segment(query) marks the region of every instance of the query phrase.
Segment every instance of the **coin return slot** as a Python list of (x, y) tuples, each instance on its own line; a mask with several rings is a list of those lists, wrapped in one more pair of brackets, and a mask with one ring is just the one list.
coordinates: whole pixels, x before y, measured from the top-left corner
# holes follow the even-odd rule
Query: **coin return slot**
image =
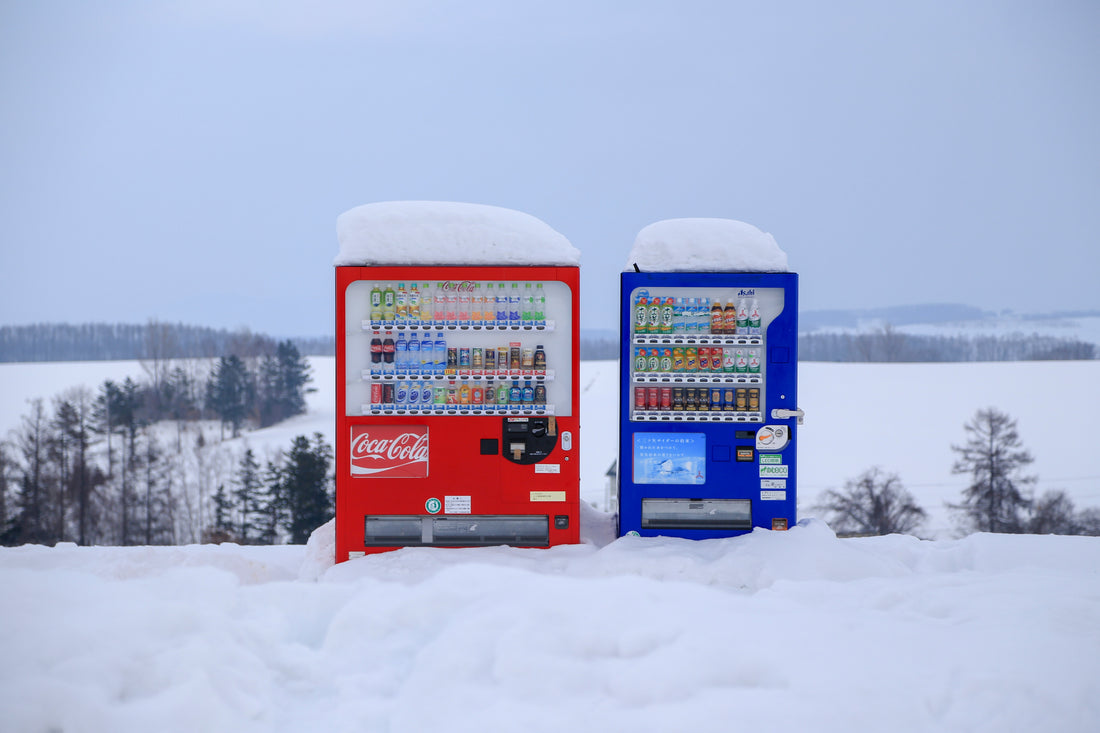
[(703, 529), (748, 530), (752, 528), (751, 500), (715, 499), (642, 498), (642, 529)]
[(549, 546), (549, 517), (545, 515), (525, 516), (392, 516), (366, 516), (364, 542), (365, 547), (427, 546), (462, 547), (504, 545), (543, 547)]

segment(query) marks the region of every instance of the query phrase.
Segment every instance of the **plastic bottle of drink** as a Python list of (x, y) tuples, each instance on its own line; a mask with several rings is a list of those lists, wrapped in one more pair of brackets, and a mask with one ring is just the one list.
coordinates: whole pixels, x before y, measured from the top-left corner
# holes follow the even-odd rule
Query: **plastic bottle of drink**
[(437, 374), (442, 374), (447, 368), (447, 340), (443, 336), (441, 332), (436, 338), (436, 361), (433, 362), (431, 371)]
[(485, 293), (483, 297), (482, 316), (482, 320), (486, 326), (490, 326), (494, 325), (496, 318), (496, 311), (495, 296), (492, 283), (487, 283)]
[(458, 325), (469, 325), (470, 321), (471, 299), (470, 291), (463, 289), (457, 296), (457, 303), (456, 320)]
[(379, 331), (374, 331), (370, 342), (371, 362), (371, 374), (381, 374), (383, 363), (383, 351), (381, 335)]
[(636, 297), (634, 308), (634, 329), (635, 333), (640, 334), (648, 333), (648, 292), (644, 291)]
[(419, 364), (416, 368), (421, 375), (431, 375), (434, 371), (434, 354), (435, 342), (431, 334), (426, 333), (420, 342), (420, 359)]
[(731, 297), (727, 302), (723, 311), (724, 331), (727, 334), (735, 334), (737, 331), (737, 310)]
[(434, 398), (432, 385), (428, 382), (424, 382), (421, 386), (420, 391), (420, 404), (425, 409), (431, 406)]
[(396, 293), (396, 324), (403, 325), (407, 323), (408, 313), (408, 295), (404, 283), (399, 283)]
[(446, 325), (446, 295), (443, 289), (443, 283), (437, 283), (437, 286), (434, 297), (433, 320), (435, 326), (442, 326)]
[(498, 284), (497, 293), (495, 300), (496, 304), (496, 321), (498, 326), (507, 326), (509, 322), (508, 305), (508, 297), (503, 283)]
[(662, 334), (668, 334), (673, 331), (674, 315), (674, 309), (675, 297), (668, 296), (663, 299), (661, 303), (661, 312), (659, 329)]
[(535, 301), (533, 311), (533, 316), (535, 325), (542, 326), (546, 325), (546, 297), (542, 283), (537, 283), (536, 288)]
[(408, 383), (404, 381), (399, 381), (395, 386), (395, 404), (398, 409), (403, 409), (407, 406), (408, 398)]
[(545, 406), (547, 399), (547, 393), (545, 385), (540, 383), (541, 384), (536, 385), (534, 389), (533, 400), (536, 405)]
[(518, 380), (514, 380), (510, 389), (509, 390), (509, 402), (512, 404), (522, 404), (522, 389), (520, 388)]
[(749, 323), (749, 301), (746, 297), (738, 300), (737, 311), (737, 332), (743, 334), (750, 334)]
[(393, 325), (395, 317), (396, 297), (392, 284), (387, 283), (382, 294), (383, 320), (387, 325)]
[(397, 374), (402, 375), (407, 373), (408, 365), (408, 341), (403, 331), (400, 331), (395, 344), (395, 370)]
[(522, 400), (525, 405), (531, 405), (534, 401), (534, 390), (531, 381), (527, 380), (525, 383), (522, 393)]
[(725, 334), (725, 322), (723, 309), (719, 299), (716, 298), (711, 301), (710, 316), (710, 332), (713, 334)]
[(524, 303), (520, 311), (519, 318), (525, 326), (531, 326), (535, 320), (535, 292), (533, 292), (530, 283), (524, 283)]
[(420, 300), (421, 296), (417, 283), (413, 282), (410, 286), (407, 297), (408, 299), (408, 308), (407, 323), (410, 325), (415, 325), (419, 323), (420, 319)]
[(503, 381), (497, 388), (497, 401), (498, 409), (507, 410), (509, 406), (510, 389), (508, 387)]
[(381, 322), (383, 318), (382, 297), (382, 291), (379, 283), (373, 283), (370, 293), (370, 320), (375, 323)]
[(521, 298), (518, 283), (512, 283), (511, 288), (511, 293), (508, 299), (508, 316), (510, 325), (515, 326), (520, 325), (521, 321)]
[(700, 333), (710, 333), (710, 302), (708, 297), (700, 297), (696, 313), (697, 321), (696, 331)]
[(430, 288), (430, 283), (426, 282), (422, 284), (420, 294), (419, 319), (422, 325), (430, 325), (433, 317), (433, 300)]
[(647, 332), (653, 334), (660, 333), (661, 298), (657, 296), (653, 296), (649, 300), (647, 319)]
[(395, 343), (391, 332), (386, 330), (385, 336), (382, 342), (383, 350), (383, 362), (382, 369), (385, 374), (393, 374), (395, 370)]
[(420, 383), (413, 381), (408, 383), (407, 391), (406, 406), (411, 409), (418, 409), (420, 398)]
[(750, 299), (748, 319), (749, 329), (750, 334), (759, 335), (762, 333), (761, 326), (761, 315), (757, 298)]
[(407, 373), (419, 375), (421, 368), (421, 343), (416, 333), (412, 333), (408, 343), (408, 354)]
[(458, 326), (458, 309), (459, 305), (457, 292), (451, 291), (446, 294), (446, 322), (448, 326)]
[(474, 286), (474, 290), (470, 293), (470, 324), (476, 326), (480, 326), (483, 321), (483, 297), (480, 290), (480, 284)]

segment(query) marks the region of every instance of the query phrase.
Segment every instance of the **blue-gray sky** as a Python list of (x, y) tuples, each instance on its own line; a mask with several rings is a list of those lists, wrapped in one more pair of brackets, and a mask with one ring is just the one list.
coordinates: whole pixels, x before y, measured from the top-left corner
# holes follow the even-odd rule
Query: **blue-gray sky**
[(773, 234), (801, 278), (803, 309), (951, 302), (1022, 312), (1100, 307), (1100, 3), (1090, 1), (646, 2), (373, 1), (0, 2), (0, 14), (0, 323), (163, 320), (259, 330), (281, 336), (331, 333), (336, 215), (372, 201), (419, 199), (475, 202), (525, 210), (560, 231), (582, 251), (582, 305), (586, 326), (615, 328), (618, 276), (638, 230), (659, 219), (721, 216), (745, 221)]

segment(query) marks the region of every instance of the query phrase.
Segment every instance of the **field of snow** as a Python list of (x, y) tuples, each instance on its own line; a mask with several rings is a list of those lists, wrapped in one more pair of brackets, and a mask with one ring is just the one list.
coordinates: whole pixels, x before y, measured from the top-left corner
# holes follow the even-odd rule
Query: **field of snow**
[[(1030, 472), (1038, 477), (1036, 494), (1052, 489), (1065, 489), (1079, 508), (1100, 507), (1100, 451), (1094, 450), (1093, 437), (1100, 433), (1100, 361), (1043, 362), (1016, 362), (912, 364), (868, 364), (803, 362), (799, 368), (800, 407), (807, 413), (798, 444), (800, 519), (813, 516), (813, 506), (822, 490), (842, 487), (845, 481), (876, 465), (895, 474), (931, 516), (920, 537), (954, 538), (952, 517), (943, 504), (958, 501), (967, 477), (950, 473), (955, 457), (950, 445), (965, 442), (963, 426), (979, 408), (994, 406), (1017, 419), (1020, 438), (1035, 459)], [(581, 362), (581, 498), (601, 511), (607, 510), (606, 474), (617, 456), (618, 367), (615, 361)], [(138, 362), (87, 362), (75, 363), (0, 364), (0, 434), (18, 426), (29, 396), (49, 397), (81, 383), (95, 390), (106, 378), (142, 377)], [(261, 458), (288, 448), (294, 436), (320, 432), (332, 443), (335, 420), (335, 366), (333, 357), (310, 357), (315, 392), (307, 396), (308, 413), (267, 429), (249, 432), (227, 446), (252, 447)]]
[[(709, 541), (611, 537), (607, 515), (584, 506), (581, 545), (539, 550), (496, 548), (453, 550), (412, 548), (332, 566), (332, 525), (318, 529), (309, 546), (59, 547), (0, 548), (0, 731), (388, 731), (723, 731), (741, 729), (837, 731), (1093, 731), (1100, 728), (1100, 538), (978, 535), (952, 540), (942, 500), (956, 500), (963, 478), (951, 476), (951, 443), (963, 441), (962, 424), (980, 407), (995, 405), (1018, 419), (1022, 441), (1035, 455), (1040, 488), (1067, 488), (1080, 507), (1099, 504), (1100, 460), (1090, 438), (1100, 433), (1099, 362), (924, 365), (802, 364), (799, 385), (807, 421), (799, 435), (803, 520), (791, 530)], [(873, 464), (897, 473), (934, 518), (931, 542), (905, 536), (840, 540), (805, 508), (820, 489), (836, 486)], [(582, 496), (602, 509), (605, 471), (616, 455), (616, 362), (582, 363)], [(17, 426), (28, 392), (47, 398), (70, 386), (141, 374), (138, 364), (1, 364), (0, 429)], [(319, 431), (333, 439), (334, 360), (313, 358), (315, 386), (307, 414), (276, 428), (248, 433), (235, 444), (278, 450), (294, 435)]]

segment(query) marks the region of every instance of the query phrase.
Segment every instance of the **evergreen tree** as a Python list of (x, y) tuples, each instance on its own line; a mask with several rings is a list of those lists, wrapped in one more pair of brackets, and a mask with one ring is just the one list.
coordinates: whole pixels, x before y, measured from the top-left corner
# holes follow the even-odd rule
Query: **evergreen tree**
[(232, 516), (233, 512), (232, 503), (226, 492), (224, 484), (219, 484), (217, 489), (213, 496), (214, 508), (214, 525), (204, 533), (204, 542), (213, 543), (231, 542), (235, 540)]
[(295, 437), (284, 464), (283, 475), (288, 512), (286, 528), (290, 533), (290, 543), (305, 544), (312, 531), (333, 517), (333, 500), (330, 488), (331, 483), (329, 471), (333, 460), (332, 447), (326, 443), (320, 433), (315, 433), (313, 444), (304, 436)]
[(263, 525), (263, 508), (262, 483), (260, 479), (259, 465), (250, 447), (242, 456), (234, 482), (235, 488), (233, 494), (238, 514), (237, 537), (242, 544), (253, 544), (259, 539)]
[(261, 544), (277, 544), (279, 540), (279, 531), (285, 522), (288, 510), (287, 499), (285, 493), (286, 486), (283, 468), (276, 463), (268, 461), (266, 465), (264, 480), (265, 491), (261, 513), (263, 518), (260, 539)]
[(241, 426), (249, 412), (254, 392), (247, 370), (242, 360), (235, 355), (220, 358), (215, 367), (208, 384), (207, 397), (208, 406), (219, 416), (223, 424), (230, 424), (233, 437), (239, 436)]
[(15, 513), (15, 492), (16, 488), (15, 471), (16, 466), (14, 458), (10, 452), (10, 445), (5, 441), (0, 440), (0, 545), (10, 546), (16, 543), (17, 527)]
[(970, 422), (964, 425), (968, 438), (964, 445), (951, 447), (959, 455), (953, 467), (953, 473), (971, 475), (970, 483), (963, 493), (963, 502), (949, 506), (962, 514), (964, 529), (989, 532), (1019, 533), (1025, 530), (1025, 521), (1022, 513), (1031, 503), (1026, 494), (1028, 487), (1034, 483), (1034, 477), (1023, 476), (1022, 471), (1033, 462), (1032, 455), (1022, 447), (1015, 421), (995, 408), (987, 408), (978, 411)]
[(927, 517), (926, 511), (917, 505), (911, 494), (904, 489), (897, 474), (887, 474), (877, 467), (873, 467), (856, 478), (847, 481), (842, 491), (831, 490), (825, 491), (817, 508), (827, 514), (826, 520), (838, 534), (857, 535), (883, 535), (895, 533), (909, 533), (921, 524)]
[(285, 419), (306, 412), (305, 394), (314, 390), (307, 389), (307, 385), (312, 379), (308, 362), (300, 353), (292, 341), (287, 340), (278, 344), (276, 354), (279, 366), (282, 415), (280, 419)]

